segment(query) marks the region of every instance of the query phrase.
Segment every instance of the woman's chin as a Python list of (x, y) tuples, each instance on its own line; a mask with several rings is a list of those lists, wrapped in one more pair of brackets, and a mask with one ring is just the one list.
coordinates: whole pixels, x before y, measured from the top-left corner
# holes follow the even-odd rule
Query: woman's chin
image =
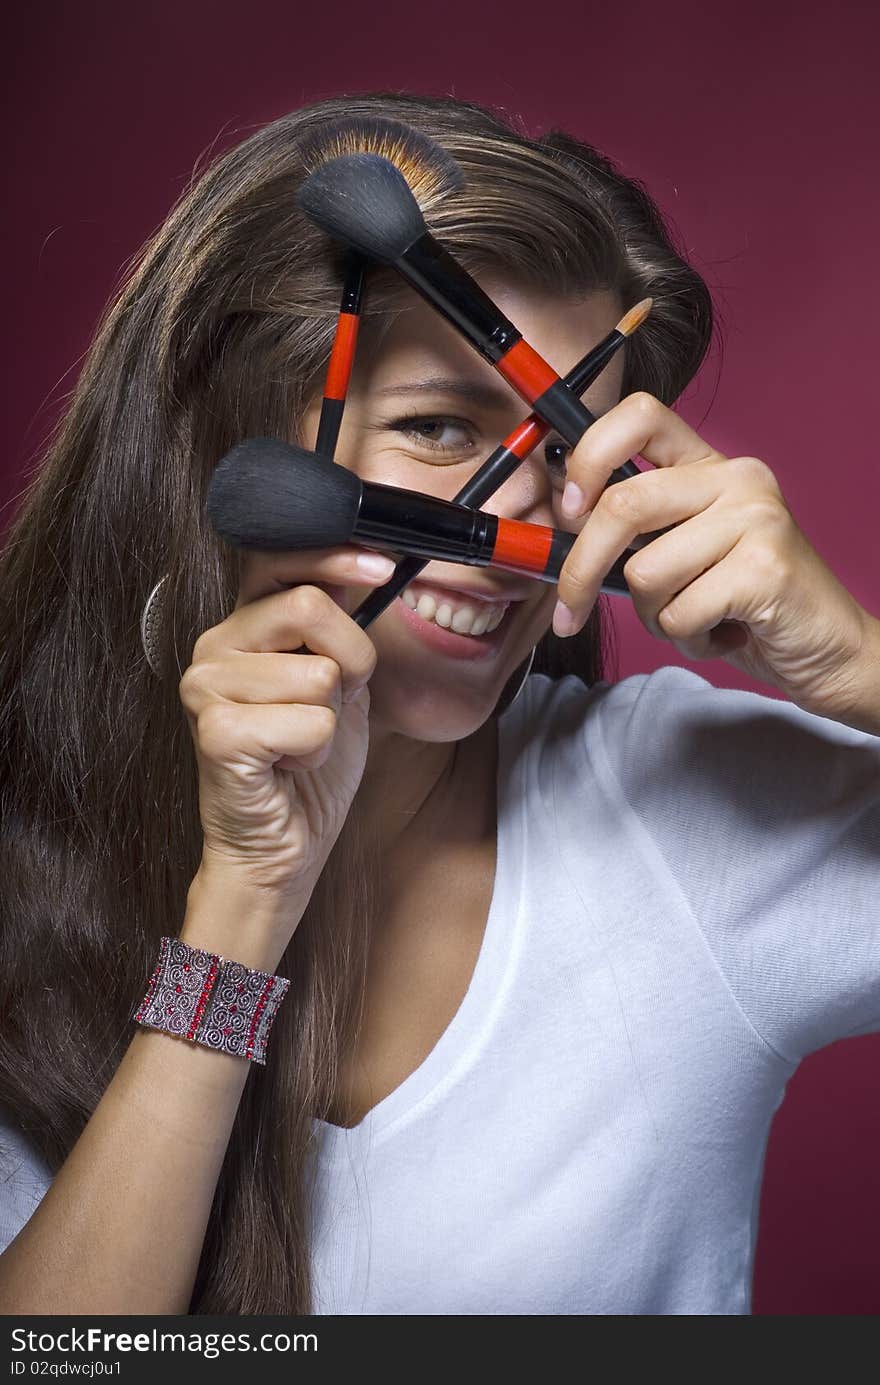
[(398, 601), (376, 621), (377, 666), (370, 683), (370, 719), (376, 730), (393, 732), (426, 742), (449, 742), (470, 736), (491, 717), (508, 684), (545, 631), (549, 620), (549, 599), (538, 608), (514, 604), (491, 635), (473, 638), (474, 651), (467, 649), (470, 637), (443, 629), (434, 630), (423, 619), (414, 626), (415, 614)]
[(378, 669), (370, 684), (370, 722), (378, 731), (395, 733), (426, 742), (445, 742), (463, 739), (471, 735), (489, 719), (503, 691), (506, 678), (497, 687), (494, 679), (478, 689), (461, 685), (454, 687), (429, 684), (420, 680), (404, 684), (391, 678), (380, 676)]

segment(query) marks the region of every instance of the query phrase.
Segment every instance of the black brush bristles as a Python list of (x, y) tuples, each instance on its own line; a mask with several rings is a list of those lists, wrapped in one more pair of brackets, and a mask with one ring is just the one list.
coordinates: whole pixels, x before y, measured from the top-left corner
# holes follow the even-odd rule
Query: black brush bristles
[(343, 119), (321, 125), (306, 136), (299, 147), (306, 174), (311, 174), (324, 164), (337, 158), (360, 154), (374, 154), (386, 159), (400, 170), (422, 211), (428, 210), (435, 202), (460, 189), (464, 183), (462, 170), (453, 157), (432, 139), (404, 122), (381, 117)]
[(250, 438), (238, 444), (218, 462), (209, 483), (206, 506), (212, 526), (219, 536), (232, 546), (268, 550), (284, 550), (309, 547), (331, 547), (349, 542), (361, 504), (362, 482), (353, 472), (327, 459), (274, 438)]
[(385, 158), (374, 154), (354, 154), (340, 157), (323, 164), (302, 183), (296, 194), (297, 205), (312, 221), (334, 239), (341, 240), (370, 259), (392, 265), (427, 229), (421, 210), (402, 172)]

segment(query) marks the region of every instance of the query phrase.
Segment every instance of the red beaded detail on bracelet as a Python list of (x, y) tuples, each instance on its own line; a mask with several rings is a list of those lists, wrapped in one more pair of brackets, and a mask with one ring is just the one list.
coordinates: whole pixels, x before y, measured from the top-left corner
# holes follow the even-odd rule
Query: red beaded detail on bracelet
[(210, 996), (219, 967), (218, 959), (214, 956), (211, 963), (210, 969), (203, 986), (192, 1021), (186, 1036), (189, 1039), (193, 1039), (197, 1034), (206, 1005)]
[(268, 995), (274, 985), (274, 978), (270, 978), (264, 987), (256, 1005), (249, 1030), (246, 1051), (246, 1057), (251, 1058), (254, 1048), (254, 1039), (266, 1001)]

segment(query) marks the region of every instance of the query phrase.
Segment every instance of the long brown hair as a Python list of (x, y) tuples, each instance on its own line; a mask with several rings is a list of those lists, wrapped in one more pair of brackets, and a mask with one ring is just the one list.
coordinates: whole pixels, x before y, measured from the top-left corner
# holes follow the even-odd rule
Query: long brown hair
[[(196, 764), (177, 685), (198, 634), (228, 616), (237, 597), (238, 557), (220, 542), (204, 517), (205, 488), (217, 458), (248, 434), (293, 437), (327, 360), (341, 285), (339, 262), (294, 206), (303, 138), (333, 119), (381, 114), (408, 121), (447, 148), (465, 171), (466, 188), (426, 211), (431, 228), (470, 269), (507, 270), (556, 292), (616, 291), (623, 310), (650, 293), (654, 312), (626, 348), (623, 393), (642, 388), (671, 403), (696, 372), (712, 336), (711, 302), (702, 278), (683, 260), (649, 195), (593, 148), (561, 132), (530, 139), (500, 114), (460, 101), (381, 93), (319, 102), (278, 119), (218, 158), (183, 197), (143, 252), (102, 320), (68, 408), (8, 532), (0, 565), (0, 1100), (54, 1171), (67, 1157), (131, 1041), (131, 1010), (143, 993), (162, 934), (178, 931), (202, 852)], [(336, 1085), (339, 1055), (359, 1024), (375, 890), (356, 802), (279, 969), (293, 984), (274, 1026), (268, 1064), (250, 1072), (220, 1177), (190, 1306), (191, 1314), (298, 1314), (312, 1311), (308, 1243), (312, 1116), (327, 1116)], [(582, 634), (570, 640), (542, 639), (534, 668), (555, 677), (574, 672), (589, 684), (605, 675), (602, 601)], [(143, 657), (138, 622), (145, 599), (162, 573), (169, 573), (161, 649), (164, 677), (158, 682)], [(382, 320), (382, 294), (369, 291), (366, 312)]]

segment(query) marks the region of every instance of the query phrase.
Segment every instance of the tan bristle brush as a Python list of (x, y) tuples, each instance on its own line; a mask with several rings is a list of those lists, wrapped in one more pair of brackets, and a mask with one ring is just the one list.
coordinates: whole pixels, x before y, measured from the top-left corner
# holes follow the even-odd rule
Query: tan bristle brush
[(647, 297), (629, 311), (620, 321), (614, 330), (622, 336), (627, 337), (631, 335), (638, 329), (649, 314), (654, 300)]

